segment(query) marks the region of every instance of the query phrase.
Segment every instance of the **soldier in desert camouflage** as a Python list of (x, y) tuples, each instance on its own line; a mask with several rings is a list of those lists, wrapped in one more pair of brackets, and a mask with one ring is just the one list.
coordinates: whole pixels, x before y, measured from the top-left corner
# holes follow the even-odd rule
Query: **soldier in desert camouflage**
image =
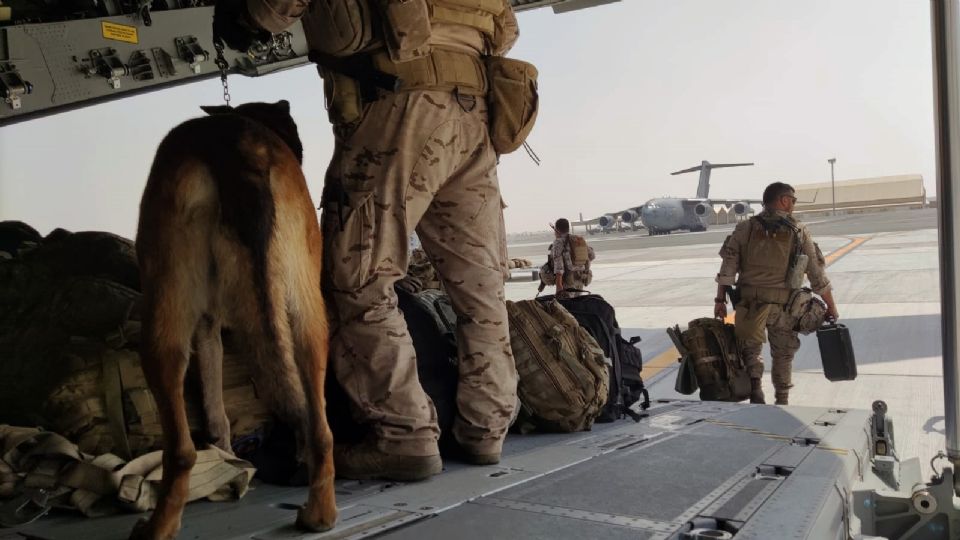
[[(766, 188), (763, 195), (764, 210), (757, 216), (738, 224), (721, 248), (722, 265), (716, 279), (718, 286), (715, 302), (715, 315), (720, 318), (726, 317), (725, 289), (736, 284), (740, 298), (735, 307), (737, 340), (752, 383), (751, 403), (766, 403), (761, 384), (764, 367), (762, 356), (762, 344), (769, 338), (772, 360), (772, 377), (777, 405), (786, 405), (792, 385), (792, 361), (800, 345), (797, 331), (788, 322), (792, 322), (784, 308), (793, 290), (801, 287), (803, 273), (808, 278), (813, 292), (821, 296), (827, 305), (827, 318), (834, 320), (839, 318), (830, 282), (825, 273), (825, 260), (806, 227), (792, 216), (796, 199), (793, 188), (786, 183), (774, 182)], [(803, 268), (792, 268), (797, 258), (803, 261)], [(790, 283), (791, 273), (801, 278), (799, 283)]]
[[(459, 360), (458, 413), (453, 430), (463, 460), (476, 464), (496, 464), (516, 405), (516, 371), (511, 352), (503, 287), (507, 270), (503, 208), (496, 170), (497, 158), (488, 130), (486, 58), (505, 54), (518, 37), (516, 19), (507, 0), (419, 0), (411, 2), (369, 2), (383, 12), (375, 23), (359, 18), (331, 20), (359, 2), (348, 1), (329, 7), (330, 0), (247, 0), (220, 7), (218, 34), (232, 47), (243, 51), (260, 31), (281, 32), (302, 16), (309, 46), (326, 54), (311, 56), (320, 64), (336, 140), (323, 194), (324, 286), (331, 312), (331, 362), (338, 379), (353, 403), (355, 416), (370, 427), (370, 437), (362, 445), (335, 447), (337, 475), (357, 479), (377, 477), (399, 480), (421, 480), (441, 471), (436, 410), (418, 381), (416, 355), (392, 286), (408, 271), (408, 239), (415, 230), (431, 259), (459, 317), (457, 333)], [(397, 44), (415, 35), (403, 25), (418, 27), (429, 20), (425, 45), (412, 51)]]

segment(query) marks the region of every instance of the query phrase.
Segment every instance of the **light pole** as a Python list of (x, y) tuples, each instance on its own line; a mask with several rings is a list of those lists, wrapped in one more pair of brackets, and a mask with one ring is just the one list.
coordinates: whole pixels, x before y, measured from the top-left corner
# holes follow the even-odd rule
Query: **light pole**
[(836, 214), (836, 195), (835, 191), (834, 170), (834, 165), (836, 161), (836, 157), (827, 159), (828, 163), (829, 162), (831, 170), (831, 185), (832, 195), (831, 199), (832, 203), (832, 215), (835, 216)]

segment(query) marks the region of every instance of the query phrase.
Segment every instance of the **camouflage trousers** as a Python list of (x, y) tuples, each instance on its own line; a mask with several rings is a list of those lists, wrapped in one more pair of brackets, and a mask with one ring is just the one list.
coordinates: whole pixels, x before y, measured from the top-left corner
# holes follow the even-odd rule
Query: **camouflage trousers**
[(324, 237), (324, 285), (332, 322), (330, 357), (336, 376), (351, 399), (357, 419), (371, 425), (381, 451), (398, 455), (433, 455), (438, 453), (437, 414), (418, 379), (415, 351), (402, 314), (398, 311), (394, 283), (406, 274), (409, 259), (408, 238), (415, 229), (424, 249), (432, 260), (458, 317), (457, 332), (460, 377), (457, 390), (458, 413), (453, 431), (456, 438), (469, 452), (499, 453), (516, 405), (517, 374), (511, 351), (504, 294), (506, 247), (502, 203), (496, 171), (497, 158), (488, 137), (485, 100), (436, 91), (414, 91), (388, 95), (367, 105), (358, 124), (335, 127), (336, 148), (325, 182), (322, 222)]
[[(786, 398), (792, 385), (792, 364), (794, 357), (800, 346), (799, 334), (788, 327), (784, 306), (777, 304), (766, 304), (761, 308), (766, 314), (758, 320), (748, 316), (741, 317), (741, 313), (748, 313), (757, 306), (739, 304), (737, 308), (737, 317), (736, 321), (738, 337), (752, 335), (746, 339), (738, 339), (741, 355), (751, 378), (761, 378), (764, 371), (764, 364), (762, 356), (763, 342), (763, 330), (766, 329), (766, 337), (769, 342), (772, 361), (771, 377), (777, 397)], [(751, 325), (751, 319), (754, 324), (759, 324), (759, 328), (744, 329), (743, 324)]]

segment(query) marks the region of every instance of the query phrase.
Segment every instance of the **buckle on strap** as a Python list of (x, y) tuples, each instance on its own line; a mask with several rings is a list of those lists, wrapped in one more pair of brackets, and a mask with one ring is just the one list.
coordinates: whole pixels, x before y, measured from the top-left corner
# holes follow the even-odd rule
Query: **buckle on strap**
[(29, 489), (14, 498), (3, 503), (0, 507), (0, 527), (12, 527), (29, 523), (45, 515), (54, 506), (50, 503), (48, 491), (41, 489), (35, 490)]
[(402, 84), (401, 79), (396, 75), (377, 68), (372, 58), (366, 55), (355, 55), (348, 57), (336, 57), (316, 51), (309, 51), (307, 59), (324, 68), (356, 80), (360, 85), (363, 92), (368, 95), (378, 89), (393, 92), (397, 91)]

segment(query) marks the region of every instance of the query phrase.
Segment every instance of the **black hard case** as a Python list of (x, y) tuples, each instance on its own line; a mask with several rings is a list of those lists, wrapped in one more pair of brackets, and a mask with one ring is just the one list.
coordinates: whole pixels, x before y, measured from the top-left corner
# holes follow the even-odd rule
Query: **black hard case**
[(825, 378), (831, 381), (843, 381), (856, 379), (857, 370), (852, 342), (848, 328), (842, 324), (831, 324), (818, 329), (817, 335)]

